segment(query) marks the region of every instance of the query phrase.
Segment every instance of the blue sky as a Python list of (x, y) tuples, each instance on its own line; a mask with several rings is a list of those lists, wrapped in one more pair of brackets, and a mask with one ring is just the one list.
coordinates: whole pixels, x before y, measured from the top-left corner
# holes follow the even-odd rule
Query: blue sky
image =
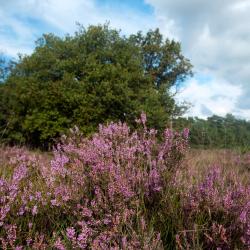
[(159, 27), (164, 36), (181, 42), (184, 55), (189, 58), (194, 66), (195, 76), (184, 84), (176, 98), (180, 102), (184, 100), (194, 104), (188, 114), (203, 117), (213, 114), (224, 115), (229, 112), (239, 117), (250, 119), (250, 40), (250, 0), (212, 0), (208, 1), (200, 0), (115, 0), (0, 0), (0, 52), (9, 57), (16, 57), (17, 53), (31, 54), (34, 47), (34, 42), (44, 33), (52, 32), (61, 36), (67, 33), (73, 33), (76, 29), (76, 21), (86, 26), (90, 24), (102, 24), (106, 21), (110, 21), (111, 26), (122, 30), (122, 33), (127, 34), (133, 33), (139, 30), (145, 31)]

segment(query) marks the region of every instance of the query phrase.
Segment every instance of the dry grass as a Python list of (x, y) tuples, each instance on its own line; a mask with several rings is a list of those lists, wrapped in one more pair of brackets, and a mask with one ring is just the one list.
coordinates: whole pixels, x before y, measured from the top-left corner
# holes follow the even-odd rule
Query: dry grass
[(197, 176), (202, 177), (207, 171), (209, 167), (217, 166), (220, 167), (227, 173), (232, 171), (238, 175), (241, 179), (244, 184), (250, 184), (250, 153), (241, 154), (241, 153), (235, 150), (219, 149), (212, 149), (207, 150), (201, 149), (190, 149), (184, 161), (184, 165), (186, 169), (191, 172), (196, 172)]

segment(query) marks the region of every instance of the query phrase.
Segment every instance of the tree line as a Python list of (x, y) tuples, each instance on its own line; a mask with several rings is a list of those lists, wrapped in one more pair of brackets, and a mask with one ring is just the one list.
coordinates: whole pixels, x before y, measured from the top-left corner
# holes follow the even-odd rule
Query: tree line
[(85, 27), (80, 26), (74, 34), (61, 37), (51, 34), (45, 34), (36, 41), (35, 48), (31, 55), (19, 55), (18, 60), (7, 62), (0, 56), (0, 143), (5, 143), (13, 145), (24, 145), (46, 149), (52, 146), (59, 137), (76, 124), (86, 136), (95, 132), (99, 124), (115, 121), (127, 122), (132, 128), (136, 125), (135, 120), (143, 110), (147, 113), (148, 125), (161, 131), (173, 121), (173, 128), (179, 130), (189, 126), (191, 132), (190, 142), (192, 146), (203, 147), (249, 147), (250, 137), (250, 123), (246, 121), (237, 119), (230, 114), (225, 117), (213, 116), (205, 120), (198, 118), (184, 118), (179, 116), (186, 111), (186, 105), (176, 105), (172, 89), (177, 88), (187, 78), (192, 76), (192, 66), (190, 62), (182, 53), (181, 44), (173, 40), (164, 39), (159, 30), (150, 30), (144, 34), (140, 32), (125, 37), (119, 30), (110, 28), (109, 24)]
[(173, 127), (178, 130), (180, 130), (186, 127), (190, 128), (190, 142), (193, 147), (212, 148), (238, 148), (247, 150), (250, 149), (250, 122), (242, 119), (238, 119), (231, 114), (228, 114), (224, 117), (214, 115), (206, 119), (202, 119), (197, 117), (193, 117), (185, 118), (181, 117), (174, 119), (173, 123)]

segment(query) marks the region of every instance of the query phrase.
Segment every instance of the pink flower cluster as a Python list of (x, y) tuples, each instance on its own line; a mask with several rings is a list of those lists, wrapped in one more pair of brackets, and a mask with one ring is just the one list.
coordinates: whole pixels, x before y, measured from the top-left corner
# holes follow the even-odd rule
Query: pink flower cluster
[(188, 130), (184, 130), (182, 134), (167, 129), (159, 141), (157, 131), (146, 127), (146, 115), (142, 114), (138, 122), (144, 126), (137, 131), (131, 131), (125, 123), (111, 123), (106, 126), (100, 125), (99, 131), (90, 138), (83, 138), (78, 130), (71, 130), (74, 134), (56, 147), (54, 154), (49, 161), (43, 157), (39, 157), (23, 151), (21, 155), (16, 154), (9, 162), (5, 172), (0, 179), (0, 243), (2, 249), (24, 249), (28, 248), (41, 249), (53, 248), (60, 249), (162, 249), (161, 235), (151, 229), (145, 215), (146, 204), (160, 201), (167, 184), (165, 176), (169, 173), (173, 174), (180, 165), (188, 145)]
[[(178, 245), (184, 248), (193, 248), (195, 245), (190, 244), (193, 240), (194, 234), (198, 242), (198, 240), (202, 241), (203, 247), (206, 249), (249, 249), (250, 245), (250, 186), (242, 185), (238, 177), (233, 171), (224, 174), (221, 168), (215, 165), (200, 182), (189, 186), (189, 188), (185, 187), (185, 190), (181, 191), (183, 211), (185, 218), (185, 229), (181, 233), (177, 235)], [(198, 222), (198, 217), (202, 221)]]

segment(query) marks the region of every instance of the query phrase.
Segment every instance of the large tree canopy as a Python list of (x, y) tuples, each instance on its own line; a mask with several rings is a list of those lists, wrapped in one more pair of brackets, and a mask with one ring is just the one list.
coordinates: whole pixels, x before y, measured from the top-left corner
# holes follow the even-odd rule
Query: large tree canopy
[(140, 32), (128, 37), (122, 36), (119, 31), (112, 29), (107, 25), (100, 26), (89, 26), (86, 30), (82, 27), (72, 36), (68, 35), (62, 38), (51, 34), (46, 34), (36, 42), (35, 52), (28, 56), (21, 56), (17, 62), (10, 65), (10, 71), (0, 88), (0, 137), (2, 141), (13, 143), (24, 143), (34, 146), (42, 146), (47, 147), (50, 142), (71, 127), (77, 124), (85, 134), (93, 132), (99, 124), (112, 120), (121, 120), (132, 124), (136, 116), (143, 110), (148, 113), (149, 123), (159, 129), (165, 128), (168, 118), (178, 109), (170, 92), (170, 88), (177, 85), (187, 77), (192, 74), (190, 62), (181, 53), (181, 48), (179, 42), (164, 40), (158, 29), (154, 31), (150, 30), (145, 36)]

